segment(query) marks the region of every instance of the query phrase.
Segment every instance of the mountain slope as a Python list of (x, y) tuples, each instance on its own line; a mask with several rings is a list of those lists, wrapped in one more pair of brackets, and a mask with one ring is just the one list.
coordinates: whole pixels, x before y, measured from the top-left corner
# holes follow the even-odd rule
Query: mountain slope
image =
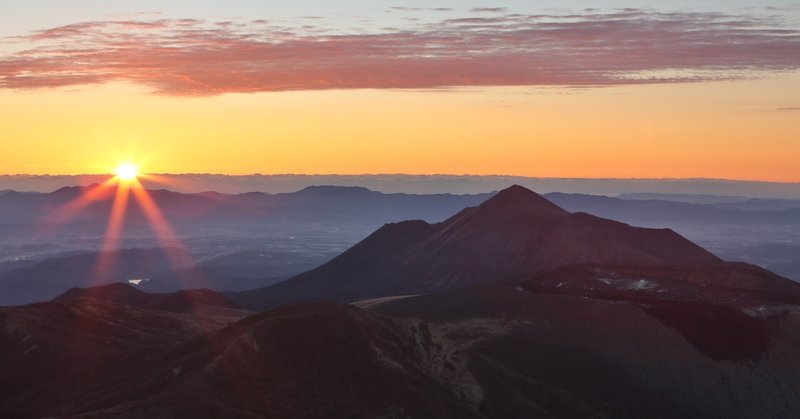
[(506, 403), (491, 406), (489, 417), (534, 417), (527, 408), (519, 409), (521, 399), (550, 407), (555, 417), (591, 417), (585, 413), (569, 414), (556, 402), (567, 393), (571, 405), (582, 403), (601, 418), (787, 418), (800, 416), (800, 394), (796, 389), (800, 368), (800, 305), (754, 292), (736, 292), (699, 286), (681, 281), (687, 271), (666, 269), (603, 269), (602, 274), (588, 266), (577, 269), (556, 270), (522, 279), (522, 284), (489, 284), (375, 303), (369, 308), (389, 316), (423, 319), (439, 335), (482, 357), (495, 367)]
[(249, 307), (269, 307), (288, 302), (319, 299), (324, 300), (349, 301), (383, 296), (420, 293), (463, 287), (484, 281), (582, 263), (591, 263), (638, 266), (710, 266), (724, 263), (720, 259), (669, 229), (650, 229), (640, 228), (582, 213), (569, 213), (537, 194), (519, 186), (511, 186), (476, 207), (467, 208), (443, 222), (432, 225), (422, 221), (411, 221), (386, 225), (329, 263), (271, 287), (231, 294), (232, 298)]
[(164, 351), (176, 345), (217, 330), (244, 316), (248, 312), (212, 307), (189, 313), (158, 311), (93, 299), (80, 298), (14, 307), (0, 307), (0, 418), (67, 416), (97, 403), (111, 405), (118, 404), (121, 400), (136, 396), (130, 393), (136, 384), (128, 380), (135, 371), (149, 371), (154, 362), (162, 357)]
[[(480, 417), (475, 406), (482, 398), (479, 386), (464, 367), (460, 355), (447, 353), (428, 333), (424, 323), (397, 321), (350, 306), (331, 304), (295, 305), (251, 316), (224, 327), (223, 321), (231, 317), (217, 316), (216, 329), (209, 329), (210, 320), (198, 314), (168, 313), (90, 299), (68, 299), (0, 310), (0, 417), (188, 417), (201, 418), (282, 417), (308, 418), (319, 417)], [(206, 327), (200, 330), (191, 325), (196, 322)]]

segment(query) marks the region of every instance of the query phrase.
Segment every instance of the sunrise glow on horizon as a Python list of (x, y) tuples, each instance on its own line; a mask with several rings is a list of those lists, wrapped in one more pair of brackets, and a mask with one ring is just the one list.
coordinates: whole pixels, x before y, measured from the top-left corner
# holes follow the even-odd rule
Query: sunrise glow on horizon
[(116, 168), (115, 173), (116, 177), (122, 180), (126, 181), (130, 181), (136, 179), (139, 175), (139, 170), (137, 166), (131, 163), (123, 163)]
[[(591, 9), (576, 0), (560, 12), (512, 1), (497, 7), (446, 2), (438, 9), (382, 3), (366, 9), (356, 30), (353, 18), (328, 10), (324, 19), (306, 19), (319, 4), (312, 2), (286, 10), (235, 2), (223, 11), (205, 3), (191, 10), (173, 6), (154, 13), (136, 13), (134, 3), (83, 14), (65, 10), (40, 23), (6, 25), (0, 52), (0, 101), (5, 147), (0, 162), (0, 174), (109, 174), (109, 164), (124, 152), (148, 162), (141, 170), (154, 173), (284, 174), (366, 174), (371, 173), (503, 175), (570, 178), (705, 178), (800, 182), (795, 158), (800, 154), (800, 99), (800, 39), (798, 11), (788, 6), (758, 9), (708, 2), (693, 9), (621, 8), (614, 2), (604, 9)], [(15, 13), (34, 13), (25, 6)]]

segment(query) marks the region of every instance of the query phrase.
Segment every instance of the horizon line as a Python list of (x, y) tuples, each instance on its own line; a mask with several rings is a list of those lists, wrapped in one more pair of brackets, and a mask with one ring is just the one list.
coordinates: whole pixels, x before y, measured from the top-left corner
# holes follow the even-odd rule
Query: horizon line
[[(451, 177), (456, 178), (460, 177), (485, 178), (517, 178), (543, 180), (570, 180), (645, 181), (703, 181), (765, 183), (790, 185), (795, 184), (800, 184), (800, 179), (792, 181), (737, 178), (720, 178), (696, 176), (684, 177), (574, 177), (552, 176), (536, 176), (505, 174), (473, 174), (465, 173), (461, 174), (447, 173), (357, 173), (353, 174), (335, 173), (260, 173), (238, 174), (203, 172), (186, 172), (180, 173), (158, 172), (144, 172), (143, 174), (166, 176), (209, 176), (242, 177), (288, 177), (292, 176), (321, 177), (371, 177), (394, 176), (419, 177)], [(111, 173), (43, 174), (19, 173), (0, 174), (0, 178), (27, 177), (77, 177), (100, 176), (115, 176)]]

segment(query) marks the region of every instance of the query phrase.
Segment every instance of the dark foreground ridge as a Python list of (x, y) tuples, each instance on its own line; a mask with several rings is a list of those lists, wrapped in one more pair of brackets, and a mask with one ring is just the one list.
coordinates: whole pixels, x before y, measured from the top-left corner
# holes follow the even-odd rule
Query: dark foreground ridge
[(245, 318), (207, 335), (191, 326), (194, 314), (176, 315), (94, 300), (91, 305), (74, 300), (2, 309), (0, 318), (0, 417), (80, 416), (93, 417), (297, 417), (477, 417), (477, 396), (469, 394), (470, 386), (461, 386), (460, 374), (470, 375), (459, 364), (462, 355), (446, 353), (431, 337), (425, 325), (418, 322), (400, 322), (350, 306), (325, 303), (289, 306)]
[(90, 299), (132, 306), (141, 308), (180, 312), (190, 312), (209, 306), (228, 308), (240, 308), (238, 305), (219, 293), (211, 290), (201, 289), (179, 291), (167, 294), (147, 293), (139, 290), (130, 285), (121, 283), (117, 283), (89, 288), (73, 288), (58, 296), (52, 301), (66, 301), (81, 299)]

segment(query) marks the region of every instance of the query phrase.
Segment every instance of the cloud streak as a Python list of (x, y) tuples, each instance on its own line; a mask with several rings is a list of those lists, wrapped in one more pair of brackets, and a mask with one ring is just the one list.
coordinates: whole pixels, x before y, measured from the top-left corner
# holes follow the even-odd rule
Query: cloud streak
[[(434, 88), (464, 86), (558, 85), (593, 86), (732, 78), (748, 71), (797, 70), (800, 66), (800, 29), (780, 23), (777, 18), (688, 12), (665, 13), (633, 8), (604, 13), (589, 11), (577, 14), (526, 15), (509, 13), (446, 19), (434, 24), (422, 24), (384, 32), (348, 34), (275, 26), (263, 20), (248, 22), (213, 22), (190, 19), (119, 20), (85, 22), (42, 30), (16, 40), (27, 48), (0, 58), (0, 89), (37, 89), (114, 82), (128, 82), (143, 85), (160, 94), (184, 96), (247, 92), (368, 88)], [(697, 76), (703, 72), (715, 76)]]

